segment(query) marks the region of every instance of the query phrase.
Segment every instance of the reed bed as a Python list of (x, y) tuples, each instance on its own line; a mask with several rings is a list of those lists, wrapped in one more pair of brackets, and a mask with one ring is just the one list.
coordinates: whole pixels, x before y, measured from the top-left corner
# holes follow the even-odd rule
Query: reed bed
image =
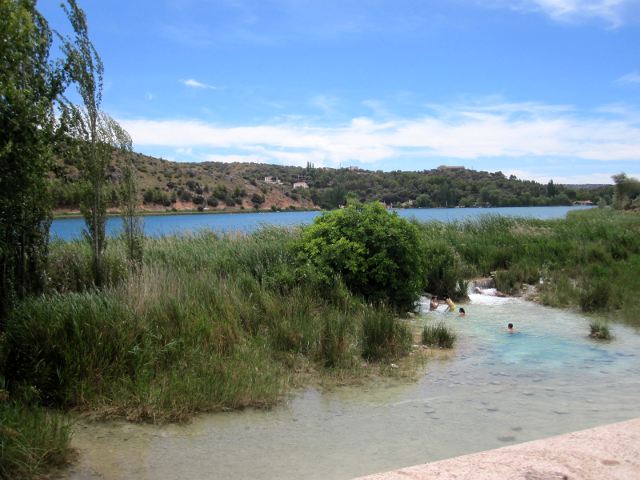
[[(537, 285), (540, 300), (547, 305), (575, 308), (585, 312), (596, 312), (640, 326), (640, 318), (637, 314), (640, 308), (640, 274), (640, 215), (636, 212), (622, 212), (609, 209), (594, 209), (586, 211), (571, 212), (564, 220), (543, 220), (486, 216), (476, 220), (449, 224), (433, 222), (420, 226), (427, 251), (439, 253), (432, 265), (427, 290), (440, 296), (455, 296), (456, 285), (468, 277), (493, 275), (498, 289), (506, 293), (517, 294), (525, 283)], [(443, 289), (437, 289), (442, 284), (449, 285)]]
[[(47, 296), (27, 300), (14, 310), (7, 325), (8, 360), (5, 375), (12, 392), (29, 389), (37, 393), (37, 402), (43, 405), (94, 410), (105, 416), (119, 416), (134, 420), (157, 422), (182, 420), (197, 412), (274, 405), (290, 387), (301, 364), (312, 365), (319, 372), (337, 369), (356, 376), (363, 359), (385, 360), (407, 352), (406, 334), (393, 314), (351, 295), (338, 278), (330, 284), (322, 282), (296, 260), (297, 232), (278, 229), (263, 229), (251, 235), (219, 236), (208, 231), (194, 235), (146, 240), (144, 265), (137, 275), (128, 273), (122, 241), (111, 241), (109, 248), (110, 267), (109, 286), (98, 291), (76, 277), (87, 269), (89, 258), (82, 242), (52, 245)], [(370, 325), (383, 317), (386, 328), (382, 335), (372, 337)]]

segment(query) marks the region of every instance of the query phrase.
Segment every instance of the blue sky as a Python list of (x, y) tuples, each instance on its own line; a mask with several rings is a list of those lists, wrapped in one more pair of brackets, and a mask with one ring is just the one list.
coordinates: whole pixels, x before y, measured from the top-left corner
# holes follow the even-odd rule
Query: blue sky
[[(640, 0), (198, 0), (79, 0), (87, 14), (92, 38), (105, 63), (104, 110), (122, 123), (132, 135), (135, 151), (178, 161), (243, 161), (336, 167), (353, 165), (376, 170), (423, 170), (446, 164), (504, 173), (545, 182), (552, 178), (556, 183), (609, 183), (611, 175), (623, 171), (640, 178)], [(39, 1), (39, 7), (55, 28), (66, 29), (56, 0)]]

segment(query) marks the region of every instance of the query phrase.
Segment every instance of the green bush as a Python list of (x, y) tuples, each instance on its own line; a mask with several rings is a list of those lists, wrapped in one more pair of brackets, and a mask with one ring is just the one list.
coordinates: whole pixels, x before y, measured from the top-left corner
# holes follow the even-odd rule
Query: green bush
[(368, 302), (385, 302), (398, 309), (410, 310), (424, 289), (424, 259), (417, 227), (394, 213), (390, 213), (380, 204), (353, 204), (343, 209), (325, 213), (315, 219), (313, 224), (304, 230), (300, 248), (300, 259), (312, 264), (324, 277), (327, 282), (331, 282), (335, 275), (341, 276), (349, 289), (355, 294), (363, 296)]
[(424, 345), (447, 349), (452, 348), (456, 339), (456, 334), (442, 322), (441, 322), (436, 325), (425, 325), (422, 334), (422, 342)]
[(462, 277), (458, 260), (457, 255), (453, 247), (446, 242), (441, 240), (434, 240), (432, 241), (427, 241), (423, 251), (424, 258), (426, 259), (426, 278), (427, 290), (432, 294), (441, 297), (449, 297), (457, 299), (460, 295), (458, 285)]

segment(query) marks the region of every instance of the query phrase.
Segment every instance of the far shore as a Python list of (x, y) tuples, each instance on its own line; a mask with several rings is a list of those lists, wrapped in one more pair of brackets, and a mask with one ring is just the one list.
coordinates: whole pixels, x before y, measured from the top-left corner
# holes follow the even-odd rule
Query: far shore
[[(291, 209), (280, 209), (274, 210), (270, 208), (268, 209), (253, 209), (205, 210), (201, 211), (194, 209), (169, 211), (147, 210), (140, 209), (137, 213), (140, 216), (165, 216), (186, 215), (209, 214), (213, 215), (220, 214), (238, 214), (261, 213), (292, 212), (322, 211), (318, 208), (312, 209), (301, 208)], [(54, 211), (53, 219), (68, 219), (83, 218), (82, 214), (78, 211), (69, 212), (63, 211)], [(107, 217), (118, 217), (122, 216), (122, 212), (118, 211), (111, 211), (107, 213)]]

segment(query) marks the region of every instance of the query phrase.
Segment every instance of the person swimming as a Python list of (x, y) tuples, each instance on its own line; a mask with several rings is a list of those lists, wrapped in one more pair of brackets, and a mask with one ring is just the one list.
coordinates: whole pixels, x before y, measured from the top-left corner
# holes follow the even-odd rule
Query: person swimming
[(510, 333), (516, 333), (516, 329), (515, 331), (513, 323), (508, 323), (507, 330)]
[(430, 311), (433, 311), (437, 309), (438, 307), (438, 302), (437, 297), (433, 296), (435, 297), (431, 297), (430, 304)]
[(466, 314), (465, 309), (463, 308), (459, 308), (459, 315), (460, 317), (464, 317)]

